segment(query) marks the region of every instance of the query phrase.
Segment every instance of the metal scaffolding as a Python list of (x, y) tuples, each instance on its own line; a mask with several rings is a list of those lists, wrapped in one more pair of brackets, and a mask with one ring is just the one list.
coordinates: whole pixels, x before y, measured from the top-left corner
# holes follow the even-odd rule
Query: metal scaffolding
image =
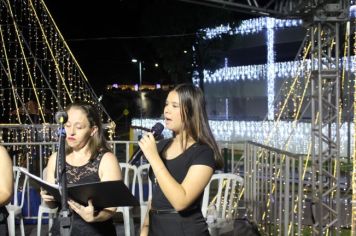
[(312, 30), (315, 34), (316, 38), (312, 34), (312, 67), (313, 73), (311, 85), (312, 95), (311, 103), (312, 111), (312, 138), (312, 170), (313, 212), (315, 219), (313, 226), (313, 235), (325, 235), (331, 228), (335, 229), (335, 235), (339, 235), (338, 229), (340, 225), (338, 218), (340, 210), (340, 191), (338, 183), (340, 172), (340, 162), (339, 158), (340, 150), (340, 140), (339, 129), (340, 125), (338, 116), (339, 112), (339, 51), (337, 46), (331, 47), (339, 44), (339, 23), (320, 22), (313, 26)]

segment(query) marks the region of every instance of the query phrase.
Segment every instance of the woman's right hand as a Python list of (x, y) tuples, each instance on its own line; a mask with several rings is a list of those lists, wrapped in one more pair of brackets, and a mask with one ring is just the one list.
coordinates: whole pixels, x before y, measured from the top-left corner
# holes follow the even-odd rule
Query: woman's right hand
[(146, 132), (139, 141), (138, 144), (144, 155), (151, 165), (153, 160), (154, 162), (154, 158), (156, 158), (156, 160), (160, 159), (159, 152), (158, 154), (156, 142), (154, 135), (150, 132)]
[(58, 207), (57, 203), (52, 195), (48, 194), (48, 192), (44, 190), (41, 189), (40, 194), (42, 198), (44, 201), (45, 205), (46, 205), (50, 208), (54, 208)]
[(40, 194), (42, 198), (45, 202), (54, 202), (55, 200), (53, 196), (47, 193), (49, 192), (46, 191), (41, 189)]

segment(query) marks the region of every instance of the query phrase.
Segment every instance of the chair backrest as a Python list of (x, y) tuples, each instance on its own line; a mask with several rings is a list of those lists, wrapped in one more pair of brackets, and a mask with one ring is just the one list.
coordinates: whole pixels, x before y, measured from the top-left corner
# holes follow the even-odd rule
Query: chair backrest
[[(14, 182), (14, 191), (12, 205), (18, 206), (22, 208), (24, 203), (26, 188), (27, 188), (28, 176), (24, 174), (23, 175), (17, 166), (13, 166)], [(21, 194), (19, 195), (18, 192), (21, 191)], [(21, 199), (18, 197), (21, 196)]]
[(133, 195), (137, 194), (136, 193), (137, 177), (137, 167), (133, 165), (126, 163), (121, 163), (120, 161), (119, 165), (120, 164), (123, 180), (125, 184), (130, 190)]
[[(137, 173), (139, 189), (139, 198), (140, 204), (144, 204), (148, 202), (152, 195), (152, 183), (150, 179), (148, 174), (149, 170), (150, 164), (143, 164), (137, 168)], [(146, 192), (146, 188), (148, 190), (147, 193), (147, 195), (143, 194)]]
[(202, 213), (205, 218), (209, 207), (214, 207), (216, 211), (216, 217), (219, 219), (231, 219), (234, 211), (237, 207), (236, 200), (238, 192), (236, 190), (243, 186), (243, 178), (235, 174), (229, 173), (217, 173), (212, 176), (208, 184), (205, 188), (203, 197), (202, 208)]

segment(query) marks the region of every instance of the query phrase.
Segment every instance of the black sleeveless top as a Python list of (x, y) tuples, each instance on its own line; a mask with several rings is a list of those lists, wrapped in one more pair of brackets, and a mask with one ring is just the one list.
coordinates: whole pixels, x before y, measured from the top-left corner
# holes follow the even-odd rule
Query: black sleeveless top
[[(100, 181), (99, 172), (99, 166), (103, 156), (106, 153), (100, 153), (97, 157), (90, 161), (86, 164), (82, 166), (73, 166), (67, 163), (66, 164), (67, 181), (68, 185), (75, 184), (79, 184), (92, 182), (96, 182)], [(71, 235), (76, 236), (89, 236), (87, 235), (93, 236), (116, 235), (116, 231), (112, 219), (107, 220), (102, 222), (89, 223), (85, 221), (77, 214), (73, 210), (72, 215), (72, 221), (71, 225), (72, 227), (71, 231)], [(52, 235), (60, 235), (60, 227), (59, 222), (60, 221), (56, 220), (53, 225), (52, 230), (51, 228)]]
[[(160, 236), (182, 236), (205, 236), (209, 235), (208, 226), (201, 212), (201, 203), (203, 196), (203, 191), (198, 198), (187, 208), (177, 214), (156, 214), (150, 211), (149, 235)], [(190, 167), (194, 165), (203, 165), (208, 166), (215, 170), (216, 164), (213, 150), (207, 145), (199, 143), (195, 143), (189, 147), (182, 153), (173, 159), (165, 159), (163, 154), (165, 150), (171, 142), (171, 140), (162, 140), (157, 146), (161, 158), (164, 164), (171, 175), (178, 183), (182, 183), (187, 174)], [(164, 194), (158, 183), (156, 183), (154, 174), (151, 167), (150, 177), (153, 182), (152, 197), (151, 208), (160, 210), (165, 209), (173, 209), (173, 207)]]
[(98, 173), (101, 160), (104, 154), (99, 154), (97, 157), (90, 161), (86, 164), (82, 166), (73, 166), (69, 164), (66, 161), (66, 169), (67, 181), (68, 185), (73, 184), (79, 184), (92, 182), (96, 182), (100, 181), (99, 173)]
[[(189, 169), (193, 165), (205, 165), (210, 167), (215, 171), (216, 163), (214, 157), (214, 152), (208, 145), (204, 144), (196, 143), (192, 145), (181, 154), (175, 158), (170, 160), (166, 160), (163, 156), (164, 151), (168, 147), (172, 140), (171, 139), (167, 139), (160, 142), (157, 146), (158, 151), (161, 158), (164, 164), (172, 176), (178, 183), (182, 183)], [(166, 197), (158, 184), (156, 184), (155, 177), (151, 167), (150, 170), (150, 178), (153, 184), (152, 195), (152, 208), (159, 209), (172, 209), (173, 207)], [(188, 208), (200, 208), (203, 196), (203, 191), (193, 204)]]

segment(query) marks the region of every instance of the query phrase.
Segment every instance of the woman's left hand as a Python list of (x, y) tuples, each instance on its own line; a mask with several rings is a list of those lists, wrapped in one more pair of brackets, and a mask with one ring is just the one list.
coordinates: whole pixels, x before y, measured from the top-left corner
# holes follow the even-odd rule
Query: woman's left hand
[(87, 222), (93, 222), (95, 218), (94, 213), (94, 208), (91, 200), (88, 200), (88, 206), (84, 206), (72, 200), (69, 200), (68, 203), (71, 209), (72, 209), (79, 215)]
[(154, 156), (159, 156), (158, 153), (156, 143), (156, 141), (152, 133), (150, 132), (147, 133), (146, 132), (140, 140), (139, 140), (138, 144), (143, 153), (148, 161), (151, 162), (152, 158), (156, 157)]

